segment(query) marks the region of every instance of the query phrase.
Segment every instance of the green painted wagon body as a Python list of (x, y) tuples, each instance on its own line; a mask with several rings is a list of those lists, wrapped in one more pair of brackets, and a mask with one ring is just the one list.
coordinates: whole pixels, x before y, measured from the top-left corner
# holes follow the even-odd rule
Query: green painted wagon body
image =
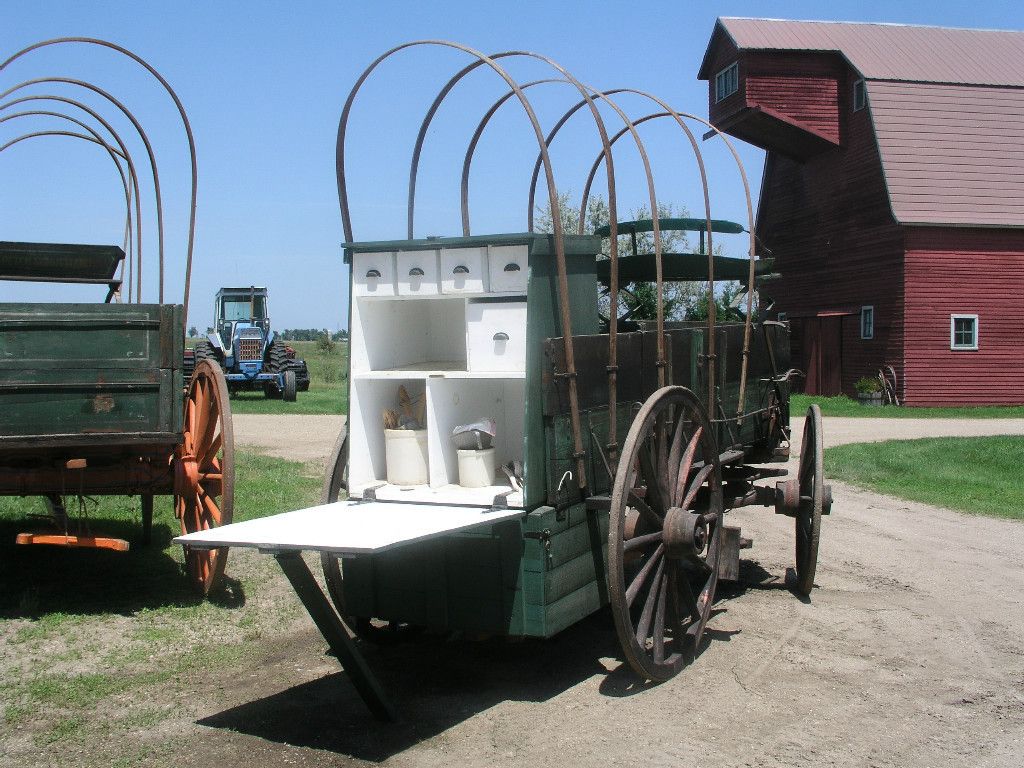
[(0, 450), (71, 440), (104, 442), (152, 440), (174, 443), (180, 441), (183, 398), (181, 363), (183, 346), (182, 305), (112, 304), (52, 304), (0, 303)]
[[(565, 236), (566, 264), (589, 503), (580, 497), (570, 420), (553, 238), (543, 235), (523, 234), (348, 244), (345, 258), (353, 264), (350, 372), (349, 487), (352, 498), (402, 501), (402, 491), (387, 483), (385, 469), (373, 454), (383, 455), (379, 407), (393, 405), (393, 391), (400, 383), (415, 393), (425, 388), (432, 461), (441, 461), (453, 418), (469, 421), (491, 414), (461, 409), (447, 415), (442, 401), (453, 387), (466, 402), (489, 402), (471, 395), (474, 388), (503, 387), (492, 403), (522, 403), (498, 418), (498, 430), (516, 435), (516, 446), (499, 447), (499, 461), (520, 459), (525, 470), (522, 496), (494, 494), (494, 502), (524, 509), (520, 518), (343, 562), (342, 601), (345, 614), (449, 630), (518, 636), (549, 637), (607, 604), (608, 511), (592, 501), (609, 492), (611, 481), (601, 453), (608, 441), (608, 336), (599, 333), (598, 292), (600, 237)], [(404, 345), (394, 337), (426, 323), (418, 350), (433, 333), (463, 336), (458, 314), (479, 301), (495, 306), (526, 304), (522, 324), (503, 329), (506, 335), (526, 334), (523, 368), (485, 375), (474, 371), (473, 352), (440, 363), (429, 352), (381, 361), (375, 345)], [(657, 389), (656, 332), (639, 330), (619, 334), (617, 433), (621, 442), (641, 404)], [(668, 323), (666, 327), (668, 382), (706, 393), (706, 323)], [(744, 412), (762, 412), (776, 371), (788, 366), (788, 334), (783, 326), (758, 329), (752, 348)], [(738, 404), (743, 323), (717, 326), (717, 383), (722, 410), (735, 417)], [(719, 445), (751, 452), (772, 450), (762, 414), (739, 420), (714, 418)], [(432, 470), (431, 496), (414, 498), (445, 504), (491, 503)], [(444, 291), (452, 263), (475, 277), (474, 264), (482, 264), (482, 281), (463, 293), (451, 285)], [(513, 291), (492, 290), (506, 287), (504, 268), (525, 273)], [(419, 283), (411, 284), (406, 273), (424, 272)], [(479, 337), (470, 329), (464, 333), (467, 345)], [(522, 264), (501, 262), (522, 253)], [(455, 304), (450, 312), (432, 305)]]
[(183, 306), (172, 304), (108, 303), (121, 284), (115, 273), (125, 254), (116, 246), (0, 242), (0, 275), (4, 280), (53, 282), (107, 286), (107, 303), (0, 303), (0, 492), (23, 495), (166, 493), (172, 489), (173, 476), (168, 458), (182, 439), (183, 383), (181, 367), (184, 339)]

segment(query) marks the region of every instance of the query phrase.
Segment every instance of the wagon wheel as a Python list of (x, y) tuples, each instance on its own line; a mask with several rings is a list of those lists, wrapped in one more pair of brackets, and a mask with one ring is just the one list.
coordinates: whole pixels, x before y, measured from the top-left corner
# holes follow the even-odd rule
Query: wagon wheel
[[(199, 358), (186, 395), (183, 422), (183, 444), (177, 448), (173, 461), (175, 473), (175, 514), (181, 522), (183, 534), (229, 524), (232, 518), (234, 469), (233, 454), (233, 432), (227, 388), (223, 373), (216, 361)], [(227, 547), (210, 550), (191, 548), (185, 544), (184, 551), (187, 572), (196, 590), (206, 595), (223, 574), (228, 553)]]
[[(343, 428), (337, 439), (327, 464), (320, 502), (325, 504), (336, 501), (343, 495), (347, 495), (348, 485), (348, 440), (347, 429)], [(343, 605), (342, 578), (339, 558), (335, 555), (327, 552), (321, 552), (321, 563), (328, 592), (340, 615), (344, 615)]]
[(626, 658), (635, 671), (646, 678), (661, 681), (671, 678), (696, 654), (714, 601), (722, 543), (723, 503), (721, 471), (715, 437), (705, 411), (691, 390), (671, 385), (655, 392), (643, 405), (630, 428), (617, 469), (611, 496), (608, 559), (609, 593), (617, 632)]
[(822, 514), (825, 501), (825, 492), (823, 466), (822, 420), (819, 405), (811, 404), (805, 417), (798, 477), (800, 500), (795, 518), (797, 591), (808, 596), (813, 588), (818, 552)]
[[(321, 551), (321, 564), (328, 593), (338, 613), (360, 639), (380, 644), (391, 642), (421, 630), (422, 628), (397, 622), (383, 623), (366, 617), (355, 617), (348, 615), (345, 607), (343, 586), (344, 582), (341, 560), (336, 554)], [(347, 430), (343, 429), (335, 444), (327, 464), (321, 497), (321, 503), (331, 503), (348, 494), (348, 462), (349, 450)]]

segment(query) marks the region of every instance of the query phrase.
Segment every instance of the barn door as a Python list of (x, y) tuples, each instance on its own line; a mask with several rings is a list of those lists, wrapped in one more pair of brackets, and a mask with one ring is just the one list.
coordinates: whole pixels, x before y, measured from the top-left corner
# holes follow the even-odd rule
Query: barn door
[(811, 317), (793, 321), (794, 348), (799, 344), (797, 360), (799, 366), (805, 373), (804, 390), (805, 394), (830, 396), (841, 394), (842, 364), (842, 316), (828, 316), (826, 317)]
[(820, 318), (819, 355), (818, 395), (832, 396), (841, 394), (842, 383), (842, 316), (832, 316)]
[(818, 394), (819, 378), (820, 322), (818, 317), (803, 319), (800, 323), (802, 340), (800, 361), (802, 369), (805, 373), (804, 390), (805, 394)]

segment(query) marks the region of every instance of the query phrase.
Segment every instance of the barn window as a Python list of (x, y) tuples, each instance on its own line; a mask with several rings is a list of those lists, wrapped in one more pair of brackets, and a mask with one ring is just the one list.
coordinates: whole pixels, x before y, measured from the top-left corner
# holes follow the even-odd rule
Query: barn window
[(866, 90), (865, 81), (862, 79), (857, 79), (853, 85), (853, 110), (858, 111), (862, 109), (866, 106)]
[(738, 91), (738, 62), (735, 62), (730, 65), (718, 73), (715, 78), (715, 99), (716, 103), (721, 101), (727, 97)]
[(978, 315), (953, 314), (950, 321), (950, 345), (952, 350), (978, 350)]
[(861, 339), (873, 340), (874, 334), (874, 310), (873, 306), (864, 306), (861, 308), (860, 321), (860, 335)]

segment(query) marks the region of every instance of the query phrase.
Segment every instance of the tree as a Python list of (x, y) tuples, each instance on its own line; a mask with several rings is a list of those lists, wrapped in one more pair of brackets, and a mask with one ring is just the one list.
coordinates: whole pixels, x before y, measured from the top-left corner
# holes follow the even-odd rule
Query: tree
[[(638, 282), (620, 286), (618, 317), (633, 320), (655, 320), (657, 316), (657, 296), (656, 283)], [(685, 308), (695, 302), (700, 290), (700, 283), (665, 282), (663, 286), (663, 306), (665, 319), (678, 320), (683, 319)], [(599, 227), (607, 225), (610, 219), (608, 206), (602, 196), (594, 195), (588, 201), (584, 224), (585, 231), (594, 232)], [(560, 217), (564, 233), (577, 233), (579, 225), (579, 208), (570, 202), (571, 192), (567, 191), (558, 195)], [(685, 253), (690, 251), (689, 240), (685, 231), (662, 231), (662, 253)], [(549, 233), (553, 231), (553, 219), (549, 204), (537, 206), (534, 231)], [(640, 255), (655, 253), (653, 233), (636, 233), (636, 253)], [(659, 219), (684, 218), (688, 215), (685, 207), (659, 203)], [(629, 235), (618, 235), (618, 257), (630, 256), (633, 252), (633, 238)], [(650, 207), (642, 206), (630, 212), (631, 220), (650, 219)], [(610, 297), (603, 294), (599, 299), (599, 307), (606, 316), (610, 311)], [(610, 242), (607, 238), (602, 241), (602, 258), (610, 258)]]
[[(737, 281), (728, 281), (724, 282), (716, 282), (715, 306), (716, 322), (729, 322), (738, 321), (742, 322), (745, 318), (744, 310), (746, 306), (745, 301), (740, 302), (738, 306), (732, 306), (736, 299), (745, 293), (742, 285)], [(699, 283), (701, 290), (684, 306), (686, 320), (700, 321), (707, 320), (709, 307), (707, 287), (707, 282)]]
[(198, 330), (195, 326), (191, 326), (189, 329), (188, 334), (190, 338), (194, 338), (198, 336)]

